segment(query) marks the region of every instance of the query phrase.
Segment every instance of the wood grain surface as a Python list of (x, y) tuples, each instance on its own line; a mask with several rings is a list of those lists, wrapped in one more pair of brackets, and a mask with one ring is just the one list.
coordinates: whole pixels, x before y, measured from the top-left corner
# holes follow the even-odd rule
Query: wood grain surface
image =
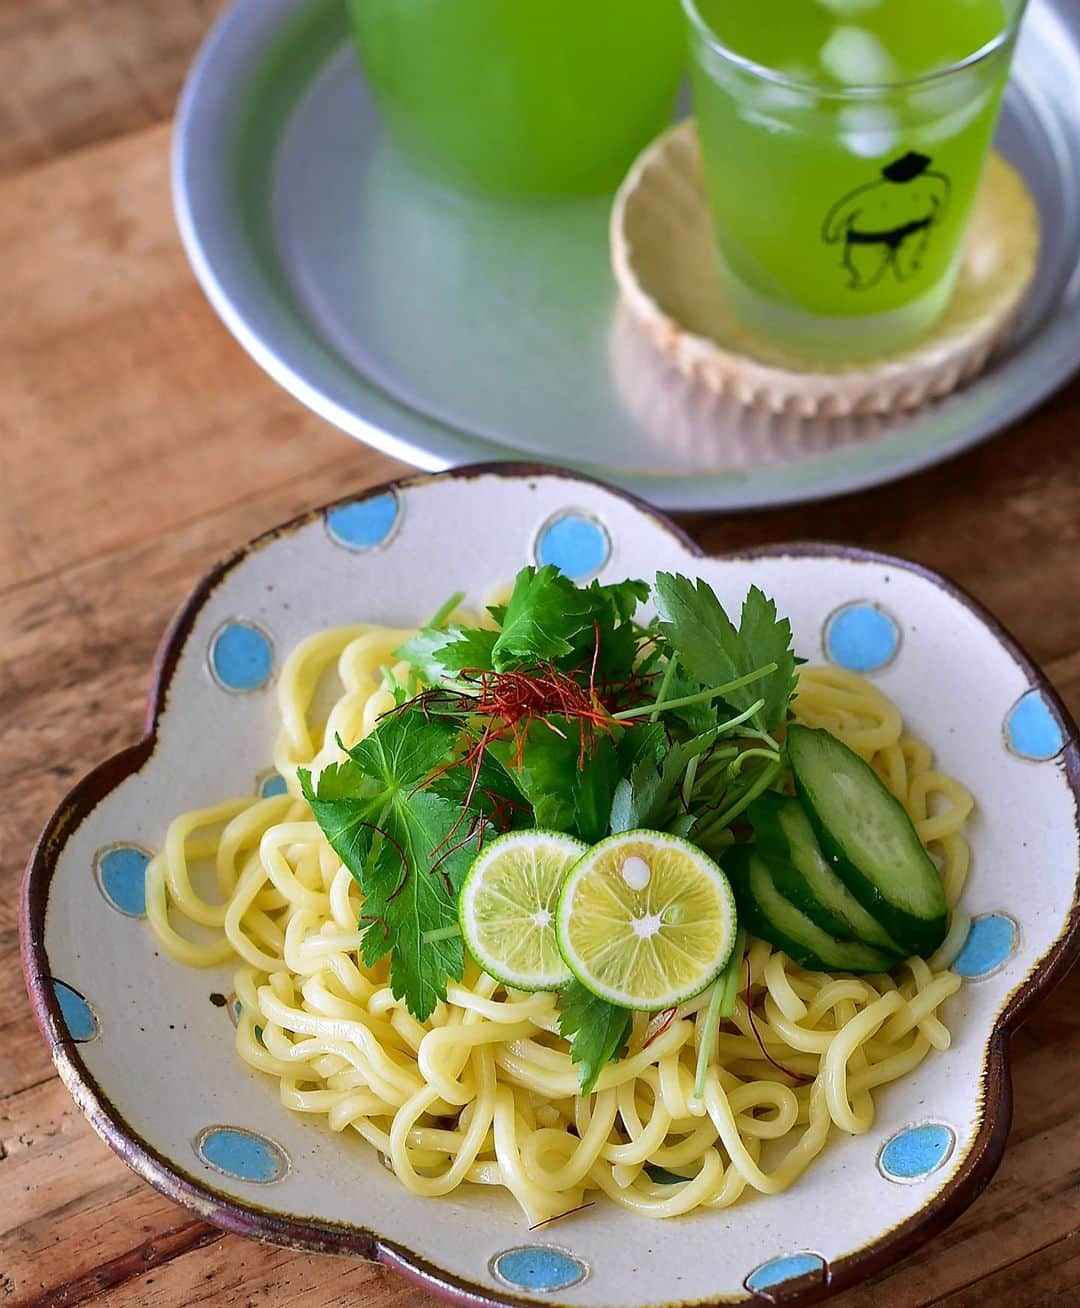
[[(56, 1077), (30, 1016), (17, 963), (16, 902), (21, 867), (45, 818), (77, 775), (139, 736), (153, 652), (170, 616), (203, 571), (229, 549), (284, 517), (402, 470), (319, 422), (271, 383), (231, 340), (205, 303), (179, 249), (167, 197), (168, 124), (179, 78), (219, 0), (0, 0), (0, 435), (0, 877), (0, 1308), (18, 1305), (361, 1305), (414, 1308), (435, 1302), (396, 1275), (370, 1265), (294, 1254), (229, 1237), (174, 1206), (133, 1176), (95, 1137)], [(844, 540), (903, 554), (952, 575), (998, 614), (1046, 668), (1075, 713), (1080, 713), (1080, 384), (1075, 383), (1019, 427), (942, 468), (863, 495), (820, 505), (686, 524), (709, 551), (799, 537)], [(1074, 975), (1040, 1006), (1014, 1041), (1016, 1112), (1006, 1161), (988, 1190), (953, 1228), (893, 1272), (835, 1299), (838, 1308), (905, 1308), (933, 1304), (997, 1308), (1080, 1303), (1080, 978)]]

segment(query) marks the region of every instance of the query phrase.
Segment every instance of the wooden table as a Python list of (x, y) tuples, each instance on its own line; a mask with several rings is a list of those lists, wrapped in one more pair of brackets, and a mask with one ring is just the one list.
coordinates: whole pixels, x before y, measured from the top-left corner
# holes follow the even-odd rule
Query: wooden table
[[(0, 1306), (229, 1304), (422, 1306), (433, 1300), (379, 1267), (302, 1255), (245, 1242), (198, 1221), (137, 1180), (96, 1138), (55, 1076), (24, 996), (17, 958), (16, 899), (22, 863), (48, 814), (77, 775), (139, 736), (153, 651), (171, 614), (203, 571), (224, 552), (284, 517), (402, 470), (307, 414), (242, 354), (205, 303), (180, 250), (170, 211), (167, 170), (170, 114), (181, 73), (221, 0), (0, 0), (0, 690), (3, 888), (0, 921)], [(1076, 714), (1080, 712), (1080, 383), (1075, 383), (1020, 426), (940, 469), (864, 495), (814, 506), (687, 524), (709, 550), (796, 538), (836, 538), (906, 555), (952, 575), (995, 611), (1044, 665)], [(1015, 1040), (1016, 1113), (1008, 1153), (992, 1186), (948, 1232), (892, 1273), (835, 1301), (844, 1307), (1080, 1305), (1080, 974), (1040, 1006)]]

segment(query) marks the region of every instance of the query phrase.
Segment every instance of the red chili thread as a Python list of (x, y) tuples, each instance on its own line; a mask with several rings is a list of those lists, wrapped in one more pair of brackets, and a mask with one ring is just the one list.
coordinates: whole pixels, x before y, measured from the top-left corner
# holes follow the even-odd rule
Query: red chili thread
[[(380, 717), (417, 708), (429, 722), (433, 714), (453, 718), (487, 718), (481, 734), (463, 754), (438, 768), (413, 788), (413, 794), (456, 768), (467, 767), (472, 773), (459, 817), (432, 854), (441, 854), (434, 868), (479, 833), (482, 840), (483, 818), (473, 824), (466, 839), (451, 845), (476, 796), (485, 755), (493, 743), (512, 737), (514, 750), (510, 766), (522, 768), (529, 730), (536, 721), (565, 740), (568, 734), (552, 717), (578, 722), (580, 743), (578, 765), (580, 771), (603, 735), (609, 735), (617, 724), (612, 715), (623, 700), (640, 701), (643, 687), (653, 674), (633, 675), (623, 683), (596, 684), (601, 642), (599, 622), (594, 621), (594, 645), (587, 686), (580, 683), (584, 670), (568, 673), (548, 662), (523, 669), (501, 672), (466, 668), (459, 673), (460, 680), (475, 689), (460, 692), (438, 687), (421, 692)], [(512, 827), (512, 809), (522, 807), (511, 800), (494, 801), (490, 791), (486, 791), (493, 804), (493, 824), (507, 831)], [(406, 873), (390, 900), (403, 891), (409, 868), (402, 855)], [(452, 894), (449, 879), (444, 875), (448, 890)]]
[[(431, 852), (435, 854), (451, 841), (470, 809), (478, 784), (486, 749), (493, 736), (490, 721), (485, 727), (481, 737), (460, 760), (454, 760), (440, 768), (421, 785), (430, 785), (433, 780), (458, 766), (468, 764), (472, 770), (469, 787), (457, 818), (446, 835)], [(476, 834), (476, 824), (475, 819), (465, 842), (460, 842), (454, 849), (459, 848)], [(448, 881), (446, 882), (452, 898), (453, 893)], [(451, 848), (444, 857), (453, 852)], [(412, 793), (422, 787), (418, 785)]]
[(664, 1019), (661, 1024), (644, 1042), (642, 1046), (642, 1052), (646, 1049), (668, 1029), (672, 1023), (678, 1010), (674, 1007), (664, 1011), (663, 1016)]
[(526, 811), (528, 806), (515, 800), (510, 796), (486, 787), (481, 787), (481, 792), (487, 799), (491, 806), (491, 812), (489, 816), (490, 823), (501, 832), (506, 832), (512, 829), (514, 813), (518, 811)]
[[(454, 894), (453, 887), (448, 875), (442, 869), (442, 864), (458, 850), (462, 848), (476, 837), (478, 828), (482, 827), (484, 820), (483, 815), (478, 813), (473, 816), (469, 829), (459, 841), (443, 850), (438, 859), (433, 862), (431, 871), (439, 871), (449, 895), (452, 900)], [(446, 842), (445, 838), (437, 849), (441, 849)]]
[(409, 877), (409, 872), (408, 865), (404, 864), (401, 878), (398, 884), (386, 901), (387, 906), (393, 902), (404, 890), (407, 884)]
[(758, 1031), (753, 1012), (751, 986), (751, 969), (748, 955), (745, 960), (746, 972), (746, 1005), (751, 1028), (762, 1054), (769, 1063), (798, 1083), (807, 1083), (812, 1079), (801, 1074), (794, 1072), (779, 1062), (769, 1054)]
[(401, 862), (403, 871), (401, 881), (387, 900), (387, 904), (393, 901), (403, 890), (408, 879), (410, 869), (408, 860), (401, 845), (383, 828), (374, 823), (360, 820), (356, 824), (378, 834), (390, 844), (396, 851)]

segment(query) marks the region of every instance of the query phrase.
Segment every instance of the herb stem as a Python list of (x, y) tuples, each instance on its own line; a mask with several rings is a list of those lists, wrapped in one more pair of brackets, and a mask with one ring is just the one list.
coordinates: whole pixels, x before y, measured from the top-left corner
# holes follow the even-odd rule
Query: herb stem
[(731, 719), (718, 725), (715, 729), (719, 735), (740, 725), (755, 714), (763, 707), (765, 701), (762, 697), (740, 714)]
[(728, 769), (730, 762), (737, 757), (739, 751), (736, 746), (729, 746), (722, 749), (714, 750), (708, 757), (708, 762), (705, 768), (701, 770), (696, 783), (698, 789), (704, 789), (708, 784)]
[[(777, 669), (777, 664), (771, 663), (736, 680), (714, 688), (664, 702), (663, 696), (673, 662), (668, 665), (656, 702), (652, 704), (641, 705), (612, 715), (613, 721), (623, 721), (647, 715), (655, 722), (658, 712), (704, 703), (769, 676)], [(730, 722), (728, 727), (745, 721), (764, 706), (764, 699), (760, 699), (753, 708)]]
[(754, 782), (740, 798), (724, 809), (698, 835), (699, 842), (714, 832), (730, 826), (731, 822), (740, 814), (761, 794), (771, 785), (780, 771), (781, 764), (777, 762), (764, 767)]
[(669, 659), (663, 675), (656, 699), (650, 717), (650, 721), (655, 723), (658, 719), (664, 700), (677, 666), (677, 658), (673, 653)]
[(454, 938), (460, 936), (460, 929), (458, 925), (454, 924), (438, 929), (428, 931), (424, 933), (421, 938), (423, 944), (430, 944), (445, 940)]
[(705, 1019), (704, 1035), (698, 1053), (693, 1094), (696, 1099), (703, 1100), (706, 1077), (715, 1047), (720, 1019), (730, 1018), (734, 1012), (746, 938), (744, 929), (740, 927), (737, 932), (731, 956), (715, 982)]
[(465, 592), (459, 591), (450, 597), (439, 609), (425, 626), (429, 628), (439, 629), (466, 598)]
[(699, 754), (692, 757), (689, 762), (683, 780), (681, 793), (684, 806), (689, 808), (690, 800), (694, 787), (699, 763), (702, 756)]
[(744, 734), (748, 737), (759, 739), (771, 748), (774, 753), (778, 753), (780, 748), (775, 739), (769, 732), (756, 728), (749, 728)]
[(729, 771), (732, 776), (738, 775), (747, 759), (757, 757), (766, 759), (771, 763), (779, 763), (780, 757), (778, 752), (763, 748), (753, 747), (742, 751), (727, 765)]
[(746, 930), (740, 927), (737, 932), (735, 944), (731, 956), (723, 974), (723, 992), (717, 1016), (722, 1019), (731, 1018), (734, 1014), (746, 942)]

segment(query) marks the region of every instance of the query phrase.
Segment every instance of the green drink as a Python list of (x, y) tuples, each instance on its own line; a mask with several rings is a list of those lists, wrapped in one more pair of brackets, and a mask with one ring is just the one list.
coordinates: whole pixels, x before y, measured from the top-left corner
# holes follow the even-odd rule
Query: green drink
[(857, 360), (903, 347), (930, 329), (949, 304), (958, 271), (963, 240), (995, 124), (1024, 0), (767, 0), (683, 0), (692, 24), (692, 68), (697, 116), (725, 294), (741, 321), (760, 335), (799, 354), (824, 360)]
[(347, 0), (360, 57), (375, 96), (398, 141), (422, 167), (454, 185), (503, 193), (596, 192), (614, 188), (635, 156), (669, 120), (685, 59), (685, 28), (678, 0)]

